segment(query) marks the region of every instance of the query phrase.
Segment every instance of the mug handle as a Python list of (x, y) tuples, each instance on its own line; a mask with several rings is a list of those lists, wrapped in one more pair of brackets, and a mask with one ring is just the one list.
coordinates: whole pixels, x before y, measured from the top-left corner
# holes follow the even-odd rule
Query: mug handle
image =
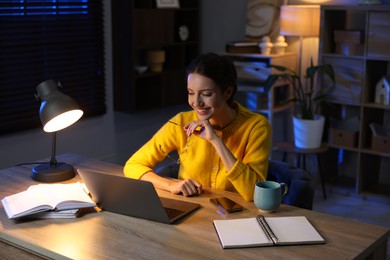
[(285, 183), (280, 183), (280, 184), (282, 188), (282, 200), (288, 195), (289, 189), (287, 184)]

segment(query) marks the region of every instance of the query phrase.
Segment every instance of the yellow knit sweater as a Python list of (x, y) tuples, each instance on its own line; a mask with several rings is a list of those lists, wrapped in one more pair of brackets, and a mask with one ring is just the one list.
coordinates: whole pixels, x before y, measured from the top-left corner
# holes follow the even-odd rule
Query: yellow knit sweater
[(190, 122), (198, 119), (196, 113), (192, 111), (179, 113), (166, 123), (148, 142), (129, 158), (124, 167), (124, 173), (126, 177), (139, 179), (145, 173), (151, 171), (154, 166), (165, 158), (167, 154), (173, 151), (177, 151), (180, 156), (180, 162), (179, 179), (185, 179), (192, 178), (198, 181), (205, 187), (210, 187), (229, 191), (238, 192), (245, 200), (249, 201), (253, 200), (255, 183), (260, 180), (265, 180), (267, 176), (268, 162), (270, 150), (271, 126), (265, 117), (250, 111), (236, 102), (238, 109), (237, 116), (231, 124), (221, 131), (215, 130), (236, 158), (237, 160), (233, 168), (229, 171), (227, 171), (215, 149), (210, 143), (198, 137), (194, 136), (187, 137), (186, 133), (183, 129), (183, 126)]

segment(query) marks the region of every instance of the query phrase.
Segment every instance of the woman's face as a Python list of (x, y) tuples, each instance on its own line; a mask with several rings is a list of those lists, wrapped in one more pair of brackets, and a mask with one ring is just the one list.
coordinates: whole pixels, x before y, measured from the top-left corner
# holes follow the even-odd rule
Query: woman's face
[(219, 118), (224, 115), (224, 109), (228, 108), (227, 99), (231, 96), (227, 93), (222, 93), (220, 89), (214, 82), (214, 81), (206, 77), (196, 73), (189, 74), (187, 79), (188, 101), (189, 105), (195, 110), (200, 120), (206, 120), (210, 119), (211, 123)]

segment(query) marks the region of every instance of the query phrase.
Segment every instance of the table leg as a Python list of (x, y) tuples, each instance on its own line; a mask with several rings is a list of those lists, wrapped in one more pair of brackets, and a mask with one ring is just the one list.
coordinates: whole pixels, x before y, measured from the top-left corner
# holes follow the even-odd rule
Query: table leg
[(296, 167), (301, 168), (301, 154), (297, 154), (297, 158), (296, 161), (297, 159), (296, 166)]
[(322, 164), (321, 166), (321, 163), (320, 156), (318, 153), (317, 157), (318, 167), (318, 173), (320, 178), (323, 194), (324, 199), (326, 199), (327, 198), (326, 193), (325, 187), (324, 180), (321, 169)]

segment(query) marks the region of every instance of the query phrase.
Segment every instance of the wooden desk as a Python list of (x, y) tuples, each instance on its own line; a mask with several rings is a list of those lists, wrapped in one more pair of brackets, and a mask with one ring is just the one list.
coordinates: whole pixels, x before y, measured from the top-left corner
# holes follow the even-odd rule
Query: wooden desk
[[(222, 249), (212, 223), (213, 219), (253, 217), (259, 212), (252, 203), (246, 202), (237, 194), (221, 191), (207, 189), (204, 194), (198, 197), (187, 198), (173, 195), (163, 191), (158, 191), (161, 196), (177, 198), (200, 203), (203, 207), (174, 226), (120, 215), (108, 212), (93, 213), (87, 214), (77, 219), (52, 219), (21, 221), (17, 222), (7, 219), (4, 209), (0, 208), (0, 259), (24, 259), (47, 258), (64, 259), (68, 258), (79, 259), (204, 259), (212, 258), (233, 259), (277, 258), (302, 259), (350, 259), (355, 258), (359, 259), (373, 256), (379, 259), (385, 259), (389, 229), (382, 227), (348, 220), (333, 216), (284, 205), (276, 212), (265, 216), (292, 216), (305, 215), (326, 240), (326, 245), (310, 245), (266, 247), (239, 249)], [(21, 166), (0, 170), (0, 198), (27, 189), (30, 185), (37, 184), (30, 178), (32, 166)], [(60, 161), (68, 162), (78, 168), (85, 168), (106, 171), (117, 174), (122, 174), (122, 167), (112, 164), (72, 154), (66, 154), (58, 157)], [(245, 211), (227, 216), (219, 213), (215, 207), (209, 203), (209, 199), (217, 196), (227, 196), (246, 207)], [(67, 182), (73, 182), (79, 180), (79, 176)]]

